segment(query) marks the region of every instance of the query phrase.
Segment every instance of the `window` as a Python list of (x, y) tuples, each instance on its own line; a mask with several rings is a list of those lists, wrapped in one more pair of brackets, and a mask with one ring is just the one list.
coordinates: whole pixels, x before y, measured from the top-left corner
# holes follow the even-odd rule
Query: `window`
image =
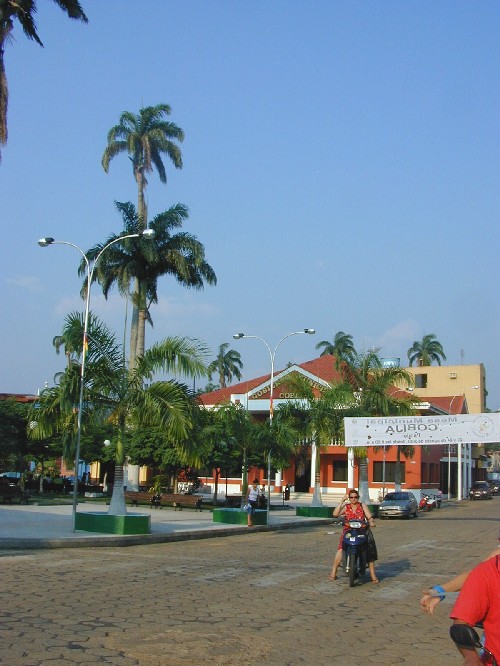
[(427, 386), (427, 374), (416, 374), (415, 377), (415, 387), (418, 388), (426, 388)]
[(334, 461), (333, 470), (333, 481), (347, 481), (348, 477), (347, 474), (348, 464), (349, 463), (345, 460)]
[[(379, 483), (383, 483), (384, 481), (383, 474), (384, 476), (383, 466), (384, 466), (383, 462), (374, 462), (373, 467), (373, 481)], [(385, 482), (394, 482), (395, 480), (396, 462), (385, 462)], [(405, 463), (401, 461), (400, 466), (400, 472), (401, 482), (404, 483), (405, 481)]]

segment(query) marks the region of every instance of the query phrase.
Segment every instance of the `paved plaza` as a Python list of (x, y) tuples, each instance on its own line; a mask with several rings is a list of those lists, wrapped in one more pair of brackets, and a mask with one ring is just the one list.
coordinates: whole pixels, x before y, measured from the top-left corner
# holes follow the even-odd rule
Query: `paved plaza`
[[(92, 547), (92, 536), (83, 547), (32, 549), (1, 548), (0, 635), (0, 665), (5, 666), (60, 666), (106, 664), (117, 666), (257, 666), (315, 666), (359, 664), (428, 666), (458, 666), (462, 660), (448, 638), (450, 601), (442, 602), (434, 618), (422, 615), (418, 605), (421, 590), (471, 566), (497, 545), (500, 497), (491, 501), (473, 502), (465, 501), (410, 520), (377, 521), (376, 534), (379, 556), (377, 567), (379, 586), (366, 581), (350, 590), (345, 577), (329, 583), (328, 576), (341, 528), (307, 520), (276, 531), (236, 529), (226, 539), (207, 535), (201, 539), (122, 547), (110, 546)], [(179, 512), (163, 511), (163, 521), (179, 519)], [(184, 511), (183, 521), (195, 520), (196, 513)], [(10, 507), (1, 507), (0, 520), (10, 511)]]

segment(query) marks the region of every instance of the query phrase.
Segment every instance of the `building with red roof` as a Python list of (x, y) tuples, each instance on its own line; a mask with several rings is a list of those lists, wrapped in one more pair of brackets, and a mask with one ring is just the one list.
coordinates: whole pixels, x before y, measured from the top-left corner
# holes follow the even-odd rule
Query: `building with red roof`
[[(452, 447), (438, 446), (425, 447), (415, 446), (413, 456), (405, 456), (401, 450), (401, 472), (402, 488), (413, 491), (435, 492), (440, 488), (446, 495), (450, 485), (451, 495), (457, 494), (457, 452)], [(203, 394), (199, 398), (200, 402), (206, 409), (215, 409), (218, 405), (229, 402), (242, 405), (258, 419), (268, 417), (270, 406), (270, 373), (229, 387)], [(298, 373), (308, 380), (318, 395), (322, 388), (343, 379), (332, 356), (327, 355), (274, 372), (273, 391), (273, 409), (282, 403), (293, 401), (296, 397), (287, 385), (287, 379), (294, 373)], [(356, 459), (350, 459), (346, 447), (337, 444), (320, 449), (320, 482), (322, 495), (345, 493), (348, 482), (359, 487), (359, 466)], [(314, 493), (314, 458), (317, 453), (313, 444), (304, 456), (291, 456), (289, 468), (281, 470), (273, 470), (271, 474), (271, 488), (278, 492), (287, 485), (297, 492)], [(373, 501), (394, 488), (394, 476), (396, 465), (396, 447), (382, 447), (378, 450), (370, 446), (368, 457), (368, 473), (370, 497)], [(424, 415), (439, 415), (468, 413), (467, 398), (463, 395), (417, 397), (413, 388), (403, 389), (394, 387), (394, 393), (401, 392), (408, 397), (414, 395), (417, 413)], [(464, 456), (464, 472), (465, 486), (477, 479), (477, 472), (469, 444)], [(250, 471), (250, 475), (256, 475), (262, 485), (268, 485), (267, 473), (258, 469)], [(240, 479), (230, 479), (233, 492), (239, 492)]]

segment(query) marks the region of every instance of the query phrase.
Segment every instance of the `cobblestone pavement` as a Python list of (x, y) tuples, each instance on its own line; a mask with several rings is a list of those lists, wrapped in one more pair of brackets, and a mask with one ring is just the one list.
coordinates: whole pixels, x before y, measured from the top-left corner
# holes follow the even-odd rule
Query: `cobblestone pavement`
[(475, 564), (497, 544), (500, 497), (490, 501), (462, 503), (409, 520), (377, 521), (376, 534), (379, 556), (377, 567), (379, 586), (366, 581), (350, 589), (345, 578), (329, 583), (328, 575), (339, 538), (339, 526), (317, 526), (277, 532), (250, 531), (244, 535), (123, 548), (88, 548), (18, 551), (0, 551), (2, 582), (0, 594), (0, 665), (5, 666), (60, 666), (106, 664), (118, 666), (251, 666), (258, 665), (281, 666), (358, 664), (428, 666), (458, 666), (462, 661), (448, 637), (450, 602), (442, 602), (434, 619), (420, 613), (418, 603), (421, 590)]

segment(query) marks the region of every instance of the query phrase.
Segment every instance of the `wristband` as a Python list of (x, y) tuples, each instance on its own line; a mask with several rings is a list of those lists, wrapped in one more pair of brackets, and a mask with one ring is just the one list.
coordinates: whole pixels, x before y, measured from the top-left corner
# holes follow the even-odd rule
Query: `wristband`
[(430, 589), (438, 593), (435, 595), (439, 597), (440, 601), (443, 601), (445, 598), (446, 593), (443, 587), (438, 585), (439, 586), (434, 586)]

